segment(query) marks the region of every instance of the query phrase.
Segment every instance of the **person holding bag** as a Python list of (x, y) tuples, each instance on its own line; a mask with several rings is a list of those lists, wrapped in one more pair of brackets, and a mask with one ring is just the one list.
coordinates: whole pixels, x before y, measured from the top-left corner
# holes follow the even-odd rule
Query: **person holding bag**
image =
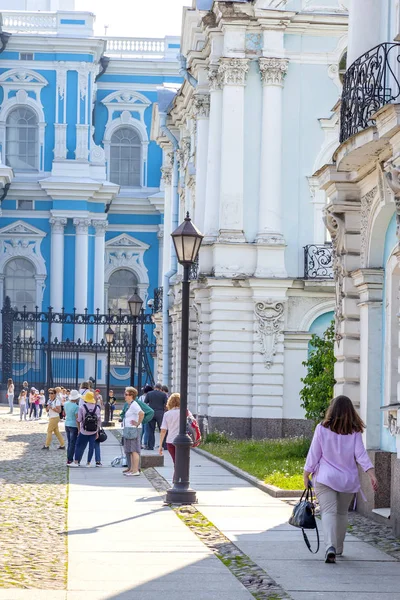
[(126, 476), (140, 476), (139, 465), (141, 446), (142, 420), (143, 422), (144, 412), (136, 401), (139, 392), (133, 387), (127, 387), (125, 391), (125, 400), (128, 404), (128, 408), (124, 415), (123, 427), (124, 449), (129, 467), (122, 474)]
[(322, 525), (326, 550), (325, 563), (336, 563), (336, 556), (342, 556), (348, 520), (348, 508), (355, 494), (360, 491), (361, 487), (358, 473), (357, 464), (369, 475), (373, 489), (377, 490), (378, 486), (375, 471), (363, 444), (362, 436), (365, 426), (355, 409), (350, 399), (346, 396), (340, 395), (332, 400), (322, 423), (317, 425), (304, 468), (304, 484), (307, 490), (310, 485), (310, 474), (320, 506)]

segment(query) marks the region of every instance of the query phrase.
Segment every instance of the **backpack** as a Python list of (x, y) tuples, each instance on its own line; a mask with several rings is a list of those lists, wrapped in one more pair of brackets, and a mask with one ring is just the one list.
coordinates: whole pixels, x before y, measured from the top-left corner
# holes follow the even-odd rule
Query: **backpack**
[(97, 408), (96, 404), (93, 410), (94, 411), (89, 411), (89, 410), (85, 404), (83, 405), (86, 411), (86, 414), (83, 423), (83, 429), (88, 432), (94, 433), (97, 432), (98, 426), (98, 421), (96, 413)]
[(154, 411), (150, 406), (146, 404), (142, 401), (138, 399), (136, 399), (136, 401), (144, 413), (144, 418), (143, 416), (142, 424), (145, 424), (150, 422), (154, 417)]
[(192, 414), (188, 410), (187, 417), (187, 433), (192, 440), (193, 447), (199, 446), (201, 442), (201, 432), (197, 421)]

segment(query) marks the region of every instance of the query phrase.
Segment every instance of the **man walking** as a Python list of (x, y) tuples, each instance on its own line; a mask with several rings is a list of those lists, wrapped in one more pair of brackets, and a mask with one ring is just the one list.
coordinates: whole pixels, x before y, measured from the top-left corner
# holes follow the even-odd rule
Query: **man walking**
[(150, 391), (146, 396), (144, 402), (150, 406), (154, 411), (154, 417), (148, 424), (148, 450), (154, 450), (155, 440), (155, 428), (157, 423), (160, 431), (161, 431), (161, 426), (168, 398), (166, 393), (162, 391), (162, 385), (157, 382), (153, 391)]

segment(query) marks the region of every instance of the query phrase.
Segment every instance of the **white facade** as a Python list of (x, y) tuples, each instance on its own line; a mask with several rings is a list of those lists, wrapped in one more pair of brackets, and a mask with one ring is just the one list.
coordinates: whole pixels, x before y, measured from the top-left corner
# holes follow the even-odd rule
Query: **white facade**
[(400, 494), (398, 485), (400, 470), (400, 432), (399, 311), (400, 259), (399, 246), (400, 199), (400, 76), (399, 63), (400, 3), (396, 0), (352, 0), (350, 8), (348, 67), (345, 77), (341, 109), (341, 144), (336, 145), (333, 164), (327, 165), (317, 171), (312, 179), (325, 195), (327, 200), (326, 223), (332, 238), (335, 254), (334, 268), (336, 296), (335, 307), (336, 337), (335, 352), (337, 360), (335, 365), (336, 393), (348, 395), (357, 407), (366, 425), (364, 440), (379, 477), (379, 491), (367, 493), (367, 501), (359, 500), (358, 507), (363, 513), (375, 515), (383, 509), (398, 536), (400, 532)]
[[(312, 331), (324, 332), (333, 316), (334, 288), (328, 273), (304, 271), (304, 246), (321, 244), (319, 251), (332, 258), (321, 216), (326, 199), (311, 177), (338, 143), (338, 119), (328, 117), (340, 94), (339, 64), (347, 45), (347, 13), (341, 2), (330, 2), (321, 9), (321, 2), (270, 2), (259, 0), (254, 3), (210, 3), (210, 10), (185, 9), (181, 45), (192, 80), (186, 80), (169, 107), (167, 125), (180, 143), (174, 158), (179, 163), (179, 222), (188, 210), (205, 237), (200, 253), (199, 276), (192, 284), (192, 317), (189, 403), (194, 411), (208, 419), (210, 427), (245, 436), (279, 436), (305, 432), (309, 425), (304, 419), (299, 394)], [(162, 336), (160, 316), (158, 373), (175, 388), (179, 381), (180, 271), (172, 277), (169, 297), (170, 341), (168, 369), (161, 359)], [(154, 122), (153, 135), (164, 150), (165, 172), (171, 173), (170, 157), (173, 149), (164, 131)], [(173, 207), (174, 184), (173, 176), (164, 179), (165, 192)], [(173, 210), (165, 210), (165, 229), (173, 222)], [(169, 259), (164, 262), (164, 275), (174, 266)]]

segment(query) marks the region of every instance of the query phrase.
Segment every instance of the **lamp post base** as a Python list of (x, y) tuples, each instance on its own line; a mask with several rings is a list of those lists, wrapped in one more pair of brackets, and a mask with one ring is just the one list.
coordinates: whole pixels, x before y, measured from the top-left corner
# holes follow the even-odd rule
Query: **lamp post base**
[(179, 485), (174, 485), (174, 487), (169, 489), (166, 496), (166, 502), (169, 504), (186, 505), (193, 504), (197, 503), (197, 496), (195, 490), (189, 489), (179, 489)]

